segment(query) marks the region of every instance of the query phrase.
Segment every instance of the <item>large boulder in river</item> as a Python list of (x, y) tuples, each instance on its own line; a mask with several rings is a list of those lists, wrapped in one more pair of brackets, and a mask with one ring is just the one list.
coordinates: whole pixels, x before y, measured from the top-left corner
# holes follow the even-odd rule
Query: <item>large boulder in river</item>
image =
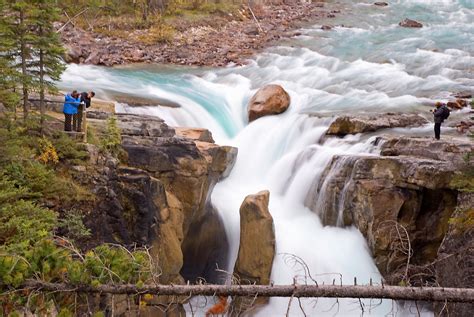
[(400, 26), (408, 28), (419, 28), (423, 27), (423, 24), (414, 20), (409, 19), (405, 19), (399, 23)]
[[(273, 220), (268, 208), (270, 191), (262, 191), (256, 194), (247, 196), (244, 200), (240, 208), (240, 246), (234, 270), (234, 274), (240, 284), (250, 284), (265, 285), (270, 283), (270, 278), (273, 261), (275, 253), (275, 236)], [(233, 312), (248, 310), (250, 304), (260, 304), (266, 302), (266, 298), (258, 299), (255, 303), (253, 297), (251, 298), (236, 298), (233, 302)]]
[(256, 93), (251, 99), (248, 106), (248, 110), (249, 122), (253, 121), (263, 116), (270, 115), (279, 114), (285, 112), (288, 108), (290, 104), (290, 95), (279, 85), (268, 85), (261, 88)]
[(326, 133), (328, 135), (344, 136), (348, 134), (353, 134), (369, 132), (373, 132), (382, 129), (400, 127), (414, 127), (423, 125), (430, 122), (422, 116), (415, 114), (385, 113), (386, 114), (372, 115), (346, 116), (341, 116), (335, 119), (331, 124)]

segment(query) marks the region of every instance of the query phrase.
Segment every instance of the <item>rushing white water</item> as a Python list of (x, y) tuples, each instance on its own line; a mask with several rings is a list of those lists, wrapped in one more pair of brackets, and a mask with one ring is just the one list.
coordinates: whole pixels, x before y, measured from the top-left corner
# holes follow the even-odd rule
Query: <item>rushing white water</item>
[[(273, 263), (272, 280), (277, 284), (292, 284), (296, 275), (298, 283), (303, 283), (301, 267), (293, 266), (286, 254), (293, 254), (302, 258), (318, 282), (352, 283), (355, 276), (360, 283), (367, 283), (371, 277), (379, 282), (380, 276), (362, 236), (356, 228), (323, 227), (316, 213), (305, 207), (304, 202), (312, 183), (318, 180), (333, 156), (337, 154), (378, 154), (370, 139), (352, 136), (341, 139), (322, 139), (333, 115), (339, 113), (403, 111), (427, 112), (426, 103), (447, 99), (451, 92), (474, 89), (474, 5), (472, 0), (410, 0), (388, 1), (390, 5), (382, 8), (373, 6), (371, 2), (344, 1), (338, 3), (344, 13), (337, 18), (321, 22), (327, 24), (345, 24), (327, 32), (316, 25), (302, 30), (302, 35), (292, 39), (259, 55), (246, 66), (212, 70), (142, 67), (111, 69), (87, 66), (69, 66), (62, 80), (63, 88), (94, 89), (104, 96), (114, 97), (118, 92), (148, 98), (159, 97), (179, 103), (181, 108), (117, 106), (120, 111), (151, 114), (164, 118), (170, 125), (204, 127), (210, 129), (218, 143), (239, 147), (237, 162), (230, 176), (215, 186), (211, 201), (222, 216), (230, 242), (230, 272), (237, 255), (239, 239), (239, 208), (245, 196), (266, 189), (270, 190), (270, 209), (275, 225), (277, 255)], [(245, 105), (258, 88), (267, 83), (282, 84), (292, 99), (290, 109), (282, 115), (261, 118), (248, 125)], [(303, 301), (302, 305), (309, 316), (338, 314), (344, 316), (361, 315), (360, 301), (348, 300), (319, 300)], [(416, 313), (391, 302), (363, 301), (365, 313), (377, 316), (389, 315), (408, 316)], [(288, 300), (271, 299), (270, 303), (256, 313), (260, 316), (281, 316), (286, 313)], [(392, 129), (392, 133), (426, 135), (431, 133), (431, 126), (413, 129)], [(404, 18), (417, 19), (425, 25), (420, 29), (405, 29), (397, 25)], [(296, 300), (291, 307), (291, 316), (303, 315)]]

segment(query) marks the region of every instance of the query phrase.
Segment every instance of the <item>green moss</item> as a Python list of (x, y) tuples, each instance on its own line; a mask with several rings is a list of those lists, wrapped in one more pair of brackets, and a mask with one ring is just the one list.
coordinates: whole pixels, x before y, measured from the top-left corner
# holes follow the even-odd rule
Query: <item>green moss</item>
[(455, 229), (459, 232), (464, 232), (468, 230), (470, 230), (474, 228), (474, 208), (469, 208), (458, 213), (456, 217), (450, 218), (449, 223), (454, 226), (455, 226)]

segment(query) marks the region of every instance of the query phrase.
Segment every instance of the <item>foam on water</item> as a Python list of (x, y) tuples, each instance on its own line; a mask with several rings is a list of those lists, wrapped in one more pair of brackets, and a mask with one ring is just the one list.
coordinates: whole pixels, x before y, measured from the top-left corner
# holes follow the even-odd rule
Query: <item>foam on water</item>
[[(330, 31), (322, 31), (319, 25), (302, 29), (302, 35), (292, 39), (259, 55), (245, 66), (215, 70), (177, 69), (110, 69), (88, 66), (69, 66), (63, 77), (62, 86), (66, 89), (94, 89), (105, 96), (118, 92), (151, 98), (158, 97), (179, 103), (181, 108), (117, 106), (120, 111), (158, 115), (172, 125), (210, 128), (218, 143), (239, 147), (238, 159), (230, 176), (215, 186), (211, 199), (222, 217), (230, 243), (229, 272), (233, 269), (238, 250), (240, 223), (239, 208), (245, 196), (266, 189), (270, 190), (270, 209), (275, 225), (277, 255), (273, 263), (272, 280), (277, 284), (291, 284), (296, 275), (298, 283), (304, 283), (301, 268), (292, 264), (284, 254), (292, 254), (302, 258), (317, 281), (330, 283), (334, 280), (350, 285), (356, 276), (360, 284), (381, 279), (364, 239), (356, 228), (323, 227), (317, 214), (305, 207), (304, 203), (313, 183), (318, 181), (334, 155), (343, 154), (357, 154), (378, 155), (371, 139), (352, 136), (342, 139), (322, 138), (332, 118), (318, 118), (309, 114), (316, 113), (321, 117), (341, 113), (401, 111), (428, 111), (424, 104), (448, 98), (451, 92), (474, 89), (474, 22), (473, 1), (440, 0), (436, 1), (409, 0), (389, 1), (389, 7), (375, 7), (368, 1), (354, 3), (344, 0), (340, 3), (348, 13), (328, 21), (334, 24), (345, 24)], [(289, 110), (282, 115), (261, 118), (248, 125), (245, 105), (258, 88), (269, 83), (281, 84), (289, 92), (292, 101)], [(301, 301), (305, 311), (309, 316), (326, 315), (360, 316), (360, 301), (342, 300), (335, 306), (335, 300), (320, 300), (316, 302), (309, 300)], [(388, 314), (402, 316), (417, 314), (393, 302), (364, 301), (366, 315), (381, 316)], [(270, 303), (256, 313), (260, 316), (284, 316), (289, 300), (271, 299)], [(388, 133), (427, 135), (433, 127), (427, 126), (411, 129), (390, 129)], [(418, 20), (425, 25), (420, 29), (407, 29), (397, 26), (405, 17)], [(290, 309), (291, 316), (303, 315), (296, 300)]]

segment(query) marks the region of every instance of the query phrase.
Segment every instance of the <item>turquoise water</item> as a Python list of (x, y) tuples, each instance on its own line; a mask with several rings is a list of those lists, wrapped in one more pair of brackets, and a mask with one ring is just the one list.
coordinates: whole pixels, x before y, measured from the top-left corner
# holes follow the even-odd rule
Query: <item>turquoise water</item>
[[(427, 111), (422, 106), (438, 100), (447, 100), (452, 92), (474, 89), (474, 16), (473, 1), (405, 1), (389, 1), (389, 7), (377, 7), (368, 2), (339, 1), (337, 6), (343, 11), (336, 18), (323, 20), (320, 24), (330, 24), (336, 26), (332, 31), (322, 31), (319, 24), (302, 30), (302, 35), (282, 42), (281, 46), (270, 48), (250, 61), (247, 66), (221, 69), (204, 69), (184, 67), (134, 66), (119, 68), (108, 68), (71, 65), (65, 73), (61, 84), (64, 89), (92, 89), (99, 92), (99, 96), (112, 98), (117, 91), (144, 97), (163, 97), (180, 101), (183, 109), (176, 111), (146, 108), (141, 110), (164, 117), (173, 125), (203, 126), (209, 128), (224, 138), (233, 137), (247, 125), (245, 104), (258, 87), (270, 83), (278, 83), (283, 85), (297, 104), (294, 108), (301, 113), (314, 112), (329, 114), (344, 112)], [(424, 27), (420, 29), (400, 28), (397, 23), (405, 18), (411, 18), (423, 23)]]

